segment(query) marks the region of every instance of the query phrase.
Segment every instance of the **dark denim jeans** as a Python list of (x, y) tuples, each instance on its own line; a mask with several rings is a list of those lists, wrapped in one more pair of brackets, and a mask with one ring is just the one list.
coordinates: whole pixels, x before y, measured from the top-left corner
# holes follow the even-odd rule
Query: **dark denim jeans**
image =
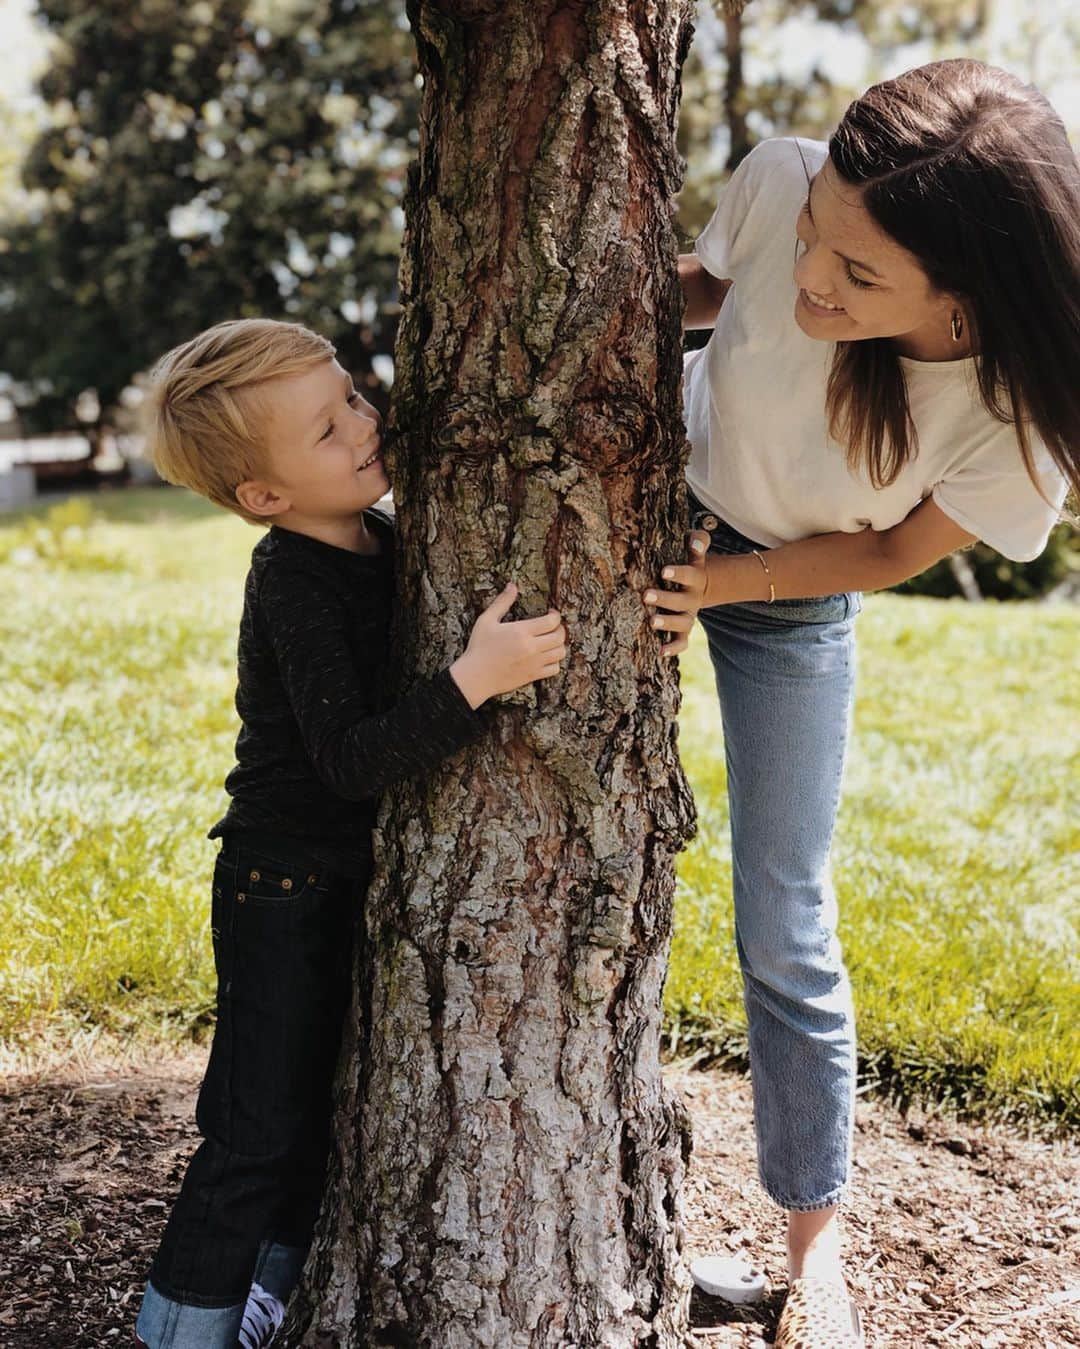
[(240, 1317), (257, 1265), (279, 1287), (269, 1289), (286, 1300), (310, 1241), (321, 1198), (328, 1149), (332, 1084), (351, 984), (354, 927), (370, 880), (341, 877), (307, 854), (300, 842), (237, 834), (224, 839), (213, 879), (212, 932), (218, 985), (217, 1021), (208, 1067), (198, 1098), (197, 1121), (204, 1140), (192, 1158), (152, 1267), (138, 1331), (152, 1349), (217, 1349), (217, 1344), (234, 1345)]

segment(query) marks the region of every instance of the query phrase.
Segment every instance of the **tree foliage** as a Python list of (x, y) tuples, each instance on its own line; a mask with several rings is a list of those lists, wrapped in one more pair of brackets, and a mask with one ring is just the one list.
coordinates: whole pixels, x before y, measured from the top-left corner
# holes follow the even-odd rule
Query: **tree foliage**
[(93, 387), (107, 416), (128, 382), (166, 348), (221, 318), (250, 314), (298, 318), (334, 338), (345, 363), (362, 375), (376, 352), (390, 349), (404, 170), (415, 113), (414, 57), (398, 7), (371, 0), (197, 0), (41, 0), (41, 14), (63, 43), (40, 85), (52, 122), (33, 147), (22, 170), (26, 187), (44, 192), (45, 205), (32, 219), (8, 225), (0, 254), (0, 346), (5, 370), (18, 381), (31, 424), (64, 424), (79, 393)]
[[(688, 159), (687, 183), (680, 201), (680, 220), (686, 230), (697, 233), (709, 216), (725, 174), (733, 170), (758, 141), (769, 136), (791, 134), (824, 139), (865, 82), (878, 78), (899, 51), (917, 44), (923, 60), (928, 48), (945, 55), (968, 51), (988, 22), (988, 0), (927, 0), (918, 6), (895, 0), (755, 0), (744, 8), (713, 0), (714, 20), (707, 13), (685, 69), (680, 145)], [(852, 81), (838, 79), (829, 51), (838, 40), (860, 38), (865, 44), (865, 68)], [(809, 44), (814, 58), (798, 63), (779, 37), (787, 26), (818, 25), (821, 36)]]
[[(3, 189), (25, 135), (0, 103), (0, 204), (7, 198), (9, 219), (0, 222), (0, 372), (12, 376), (26, 429), (69, 428), (80, 392), (92, 389), (108, 422), (126, 385), (167, 347), (221, 318), (250, 314), (298, 318), (335, 339), (346, 365), (375, 389), (371, 358), (392, 350), (405, 166), (414, 153), (417, 100), (415, 58), (400, 0), (39, 0), (39, 14), (60, 41), (40, 88), (50, 119), (22, 165), (23, 195), (16, 211)], [(686, 65), (679, 145), (689, 165), (678, 218), (688, 238), (704, 227), (727, 172), (757, 140), (772, 134), (827, 135), (858, 88), (836, 78), (826, 43), (814, 42), (816, 58), (797, 71), (776, 57), (779, 31), (790, 21), (816, 21), (837, 39), (858, 35), (867, 42), (868, 64), (858, 83), (875, 78), (912, 42), (941, 54), (978, 53), (989, 0), (805, 0), (756, 0), (742, 12), (736, 0), (713, 0), (715, 18), (702, 24)], [(985, 576), (991, 593), (1021, 594), (1053, 585), (1074, 552), (1068, 534), (1052, 566)], [(946, 567), (927, 580), (935, 589), (956, 584)], [(1078, 34), (1065, 26), (1059, 41), (1074, 47)], [(726, 58), (738, 43), (741, 73)]]

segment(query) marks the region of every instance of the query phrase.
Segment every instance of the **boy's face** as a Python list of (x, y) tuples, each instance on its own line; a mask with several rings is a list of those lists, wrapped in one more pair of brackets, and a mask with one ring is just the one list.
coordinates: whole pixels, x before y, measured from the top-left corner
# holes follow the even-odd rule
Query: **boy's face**
[(267, 464), (264, 476), (236, 489), (244, 505), (255, 504), (255, 513), (270, 519), (288, 514), (293, 521), (327, 522), (351, 519), (381, 498), (390, 488), (381, 453), (381, 419), (376, 409), (354, 390), (352, 380), (336, 360), (329, 360), (301, 374), (269, 381), (259, 392), (260, 414), (263, 422)]

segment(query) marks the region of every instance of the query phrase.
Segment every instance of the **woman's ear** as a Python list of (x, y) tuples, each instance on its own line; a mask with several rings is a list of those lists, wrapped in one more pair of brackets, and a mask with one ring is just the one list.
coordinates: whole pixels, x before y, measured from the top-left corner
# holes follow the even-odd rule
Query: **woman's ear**
[(235, 494), (238, 503), (249, 515), (269, 519), (282, 514), (290, 508), (290, 502), (263, 481), (254, 480), (243, 482), (236, 487)]

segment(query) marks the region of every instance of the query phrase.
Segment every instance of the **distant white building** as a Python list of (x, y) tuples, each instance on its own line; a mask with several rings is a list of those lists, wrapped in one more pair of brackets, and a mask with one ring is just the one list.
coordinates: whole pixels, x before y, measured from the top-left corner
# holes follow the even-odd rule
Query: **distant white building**
[(0, 424), (0, 513), (23, 508), (36, 497), (38, 478), (54, 478), (68, 476), (81, 470), (90, 463), (92, 452), (90, 441), (84, 436), (77, 434), (58, 434), (33, 437), (19, 437), (8, 434), (10, 424)]
[(72, 467), (89, 463), (92, 455), (91, 443), (86, 436), (75, 433), (58, 433), (31, 437), (0, 438), (0, 470), (15, 464), (31, 465), (40, 476), (62, 475), (71, 471)]

